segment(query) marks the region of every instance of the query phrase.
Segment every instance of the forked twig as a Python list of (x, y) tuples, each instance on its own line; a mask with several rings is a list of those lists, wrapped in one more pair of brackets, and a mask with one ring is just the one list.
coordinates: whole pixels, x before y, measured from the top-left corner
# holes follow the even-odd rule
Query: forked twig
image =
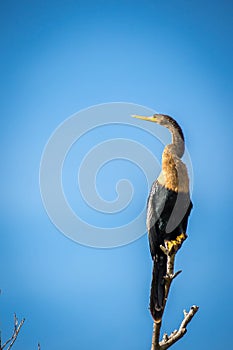
[(163, 339), (159, 344), (161, 350), (165, 350), (172, 346), (175, 343), (184, 336), (184, 335), (187, 331), (186, 326), (187, 328), (188, 323), (190, 323), (193, 317), (196, 313), (198, 311), (199, 307), (194, 305), (190, 308), (189, 312), (186, 312), (184, 309), (184, 318), (180, 325), (179, 330), (174, 330), (176, 331), (172, 332), (170, 336), (165, 335), (165, 337), (163, 337)]
[(7, 350), (10, 350), (15, 342), (19, 333), (21, 328), (23, 325), (25, 321), (25, 318), (22, 319), (20, 323), (19, 322), (17, 317), (15, 313), (14, 316), (14, 328), (12, 336), (2, 345), (0, 340), (0, 350), (3, 350), (8, 345)]

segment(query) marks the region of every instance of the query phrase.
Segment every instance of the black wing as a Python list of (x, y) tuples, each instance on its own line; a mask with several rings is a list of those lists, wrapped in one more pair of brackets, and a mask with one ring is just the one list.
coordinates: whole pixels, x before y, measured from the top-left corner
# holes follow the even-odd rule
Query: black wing
[(192, 204), (189, 193), (173, 191), (160, 184), (157, 179), (152, 185), (147, 204), (147, 226), (149, 237), (150, 247), (152, 258), (160, 251), (160, 245), (163, 244), (165, 239), (167, 240), (174, 239), (182, 233), (186, 233), (188, 218), (192, 208)]

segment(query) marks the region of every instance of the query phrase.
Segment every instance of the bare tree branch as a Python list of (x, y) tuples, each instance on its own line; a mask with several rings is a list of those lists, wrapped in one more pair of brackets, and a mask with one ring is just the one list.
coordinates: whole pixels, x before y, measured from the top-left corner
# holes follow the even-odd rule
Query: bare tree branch
[[(0, 350), (2, 350), (7, 346), (8, 346), (6, 350), (10, 350), (13, 346), (23, 325), (25, 321), (25, 318), (22, 319), (20, 324), (18, 319), (15, 312), (14, 314), (14, 327), (12, 336), (7, 340), (6, 340), (4, 344), (2, 346), (2, 340), (1, 329), (0, 332)], [(38, 343), (38, 350), (40, 350), (40, 343)], [(1, 293), (1, 288), (0, 290), (0, 295)]]
[[(184, 310), (184, 318), (180, 325), (179, 329), (172, 332), (169, 336), (165, 333), (161, 342), (160, 340), (160, 335), (162, 320), (158, 322), (154, 322), (153, 328), (152, 343), (151, 350), (165, 350), (172, 346), (176, 342), (184, 336), (187, 331), (186, 327), (198, 310), (198, 306), (192, 306), (188, 313)], [(178, 249), (174, 251), (175, 250), (170, 250), (168, 245), (169, 244), (165, 243), (165, 247), (160, 245), (161, 250), (167, 255), (167, 274), (164, 279), (165, 279), (165, 296), (163, 306), (164, 311), (166, 305), (172, 281), (182, 272), (180, 271), (174, 273), (174, 269), (175, 257)], [(180, 246), (181, 248), (182, 242)]]
[(162, 341), (161, 341), (159, 345), (161, 350), (165, 350), (172, 346), (175, 343), (184, 336), (184, 335), (187, 331), (186, 327), (198, 310), (200, 308), (197, 306), (192, 306), (189, 311), (188, 314), (184, 309), (184, 318), (180, 325), (178, 332), (176, 329), (170, 336), (168, 336), (164, 337)]
[(25, 321), (25, 318), (23, 318), (19, 324), (18, 319), (15, 313), (14, 316), (14, 328), (12, 336), (10, 337), (2, 346), (0, 342), (0, 350), (3, 350), (8, 345), (7, 350), (10, 350), (15, 342), (19, 333), (21, 328), (23, 325)]

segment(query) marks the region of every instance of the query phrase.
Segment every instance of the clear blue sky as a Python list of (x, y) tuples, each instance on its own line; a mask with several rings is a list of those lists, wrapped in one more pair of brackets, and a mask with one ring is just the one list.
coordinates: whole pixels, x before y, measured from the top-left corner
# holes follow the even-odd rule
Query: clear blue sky
[[(177, 259), (177, 268), (184, 270), (174, 283), (165, 317), (165, 327), (168, 332), (177, 327), (182, 316), (182, 310), (196, 303), (201, 308), (190, 325), (188, 333), (173, 349), (228, 349), (231, 343), (232, 305), (231, 298), (233, 291), (231, 266), (232, 244), (232, 153), (232, 70), (233, 50), (232, 46), (233, 28), (232, 19), (233, 5), (231, 1), (141, 1), (18, 1), (0, 2), (1, 50), (0, 60), (1, 152), (1, 276), (0, 319), (4, 340), (11, 331), (13, 311), (20, 317), (26, 317), (26, 322), (15, 346), (15, 350), (34, 350), (39, 339), (42, 349), (57, 350), (62, 349), (141, 350), (150, 348), (152, 323), (148, 308), (149, 288), (151, 276), (151, 263), (146, 235), (124, 247), (106, 250), (90, 248), (77, 244), (60, 234), (48, 218), (41, 201), (38, 178), (41, 155), (48, 138), (57, 126), (76, 111), (96, 104), (114, 101), (132, 102), (176, 117), (184, 129), (194, 169), (193, 209), (188, 231), (189, 237)], [(147, 194), (144, 184), (143, 201)], [(100, 192), (105, 196), (104, 188)]]

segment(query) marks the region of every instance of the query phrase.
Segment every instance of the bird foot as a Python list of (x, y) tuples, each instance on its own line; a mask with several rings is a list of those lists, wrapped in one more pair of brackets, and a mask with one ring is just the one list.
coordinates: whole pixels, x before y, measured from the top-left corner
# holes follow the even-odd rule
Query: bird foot
[(167, 250), (169, 255), (174, 254), (180, 249), (184, 241), (187, 237), (188, 236), (184, 233), (180, 234), (182, 235), (177, 236), (175, 240), (167, 241), (165, 241), (166, 250)]

